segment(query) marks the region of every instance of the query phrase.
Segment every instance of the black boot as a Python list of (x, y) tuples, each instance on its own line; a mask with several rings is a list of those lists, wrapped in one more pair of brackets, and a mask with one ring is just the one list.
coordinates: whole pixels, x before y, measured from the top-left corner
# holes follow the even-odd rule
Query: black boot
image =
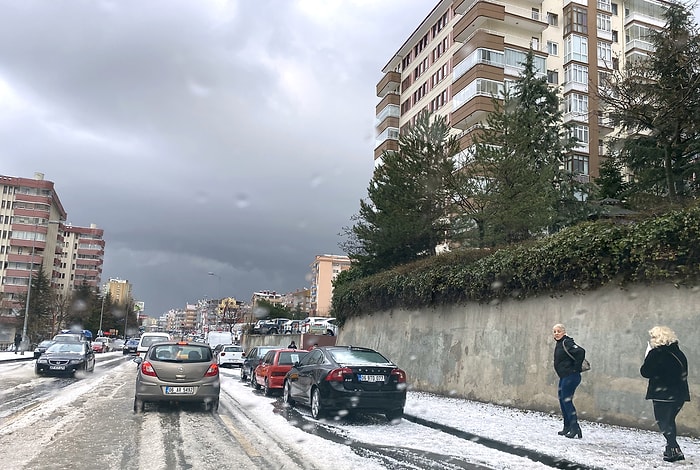
[(582, 432), (580, 426), (576, 423), (577, 424), (573, 424), (569, 430), (565, 435), (565, 437), (570, 438), (577, 438), (581, 439), (582, 437)]
[(568, 426), (564, 426), (564, 428), (556, 434), (561, 435), (565, 435), (569, 432), (570, 428)]
[(684, 460), (684, 455), (679, 447), (669, 447), (664, 453), (663, 461), (672, 462)]

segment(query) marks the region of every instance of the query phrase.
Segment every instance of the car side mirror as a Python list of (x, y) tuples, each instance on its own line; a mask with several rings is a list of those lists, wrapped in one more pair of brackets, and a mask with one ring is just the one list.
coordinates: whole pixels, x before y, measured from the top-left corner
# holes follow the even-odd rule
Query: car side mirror
[(143, 359), (139, 356), (136, 357), (131, 360), (138, 365), (140, 365), (142, 363)]

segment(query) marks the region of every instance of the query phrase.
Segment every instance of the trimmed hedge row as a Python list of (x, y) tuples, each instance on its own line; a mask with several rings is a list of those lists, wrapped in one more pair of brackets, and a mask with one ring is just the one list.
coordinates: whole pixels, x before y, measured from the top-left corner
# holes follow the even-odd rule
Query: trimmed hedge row
[(336, 285), (333, 294), (333, 314), (341, 325), (347, 318), (395, 308), (416, 309), (469, 301), (488, 302), (508, 297), (521, 298), (541, 294), (557, 295), (563, 292), (590, 289), (612, 282), (620, 284), (663, 281), (684, 284), (696, 282), (700, 276), (700, 205), (688, 209), (672, 211), (660, 216), (634, 223), (622, 224), (609, 221), (584, 222), (532, 243), (500, 249), (494, 252), (487, 250), (461, 250), (433, 257), (385, 271), (369, 277)]

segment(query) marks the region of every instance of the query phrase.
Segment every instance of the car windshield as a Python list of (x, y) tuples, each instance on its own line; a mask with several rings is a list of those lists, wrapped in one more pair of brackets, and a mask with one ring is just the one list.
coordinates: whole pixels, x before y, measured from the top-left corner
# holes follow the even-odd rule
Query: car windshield
[(375, 364), (392, 364), (391, 362), (379, 353), (373, 350), (351, 349), (335, 349), (330, 351), (330, 354), (337, 363), (346, 365), (374, 363)]
[(142, 346), (146, 347), (150, 346), (155, 343), (167, 341), (167, 338), (163, 336), (146, 336), (148, 337), (143, 337), (141, 341)]
[(153, 346), (150, 350), (149, 359), (158, 361), (169, 362), (209, 362), (212, 358), (210, 348), (191, 344), (164, 344)]
[(51, 353), (83, 353), (83, 347), (82, 343), (77, 342), (73, 343), (65, 342), (67, 343), (55, 343), (48, 347), (46, 352)]

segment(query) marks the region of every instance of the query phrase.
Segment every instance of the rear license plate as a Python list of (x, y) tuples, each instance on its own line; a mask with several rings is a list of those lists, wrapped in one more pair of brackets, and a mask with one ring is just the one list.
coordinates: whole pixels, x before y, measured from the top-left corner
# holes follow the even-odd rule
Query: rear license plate
[(63, 365), (51, 365), (50, 368), (52, 370), (65, 370), (65, 366)]
[(196, 393), (196, 387), (167, 386), (163, 388), (165, 389), (165, 394), (170, 395), (192, 395)]
[(364, 382), (384, 382), (385, 378), (385, 376), (381, 375), (370, 375), (358, 374), (358, 380)]

